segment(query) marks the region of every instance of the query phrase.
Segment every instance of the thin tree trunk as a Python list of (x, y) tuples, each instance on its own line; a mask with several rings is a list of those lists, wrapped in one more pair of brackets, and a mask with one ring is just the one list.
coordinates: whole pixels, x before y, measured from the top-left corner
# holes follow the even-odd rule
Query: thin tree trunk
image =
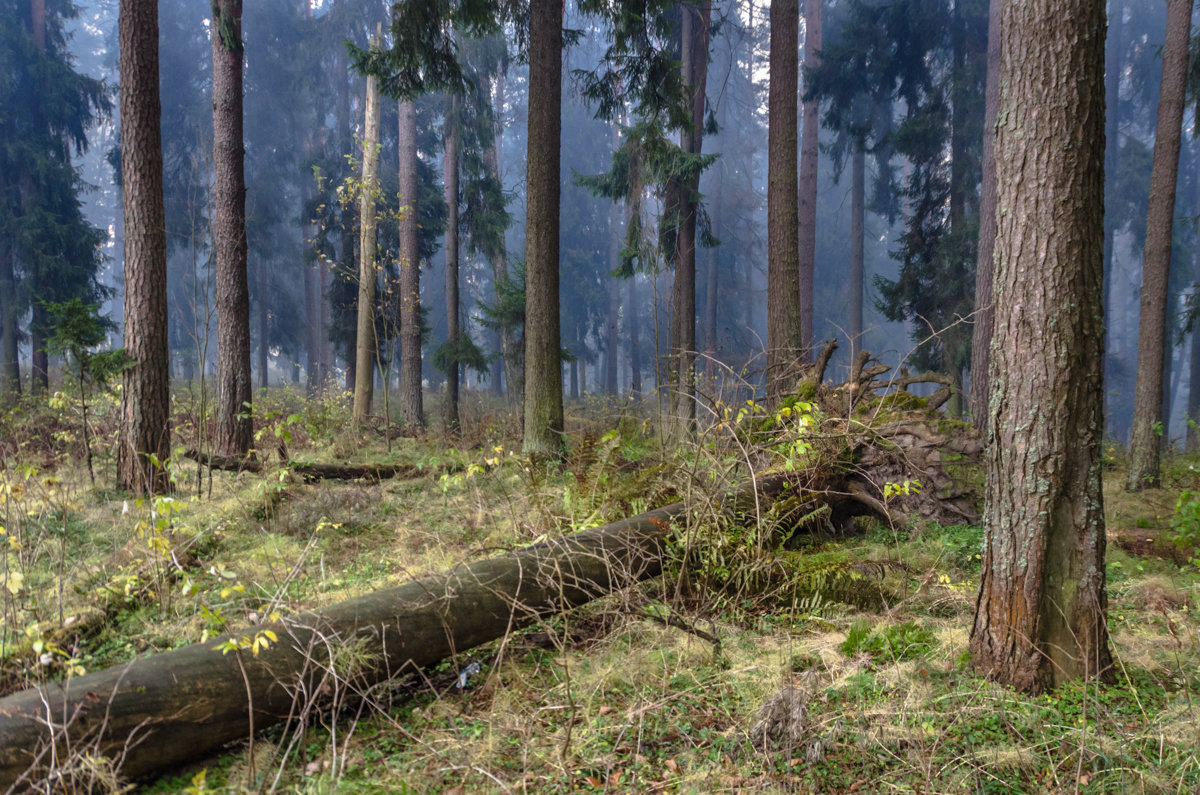
[[(0, 238), (0, 406), (10, 406), (21, 392), (18, 351), (18, 306), (14, 268), (13, 248), (11, 238), (3, 234)], [(4, 177), (0, 176), (0, 187)]]
[(121, 0), (118, 20), (120, 51), (120, 94), (123, 202), (125, 222), (124, 281), (124, 347), (138, 363), (123, 374), (121, 443), (118, 454), (119, 486), (140, 495), (170, 490), (170, 483), (164, 465), (170, 454), (170, 443), (166, 252), (158, 61), (158, 13), (156, 0)]
[(401, 357), (400, 389), (401, 411), (405, 423), (414, 427), (424, 427), (422, 376), (422, 359), (420, 317), (420, 272), (417, 212), (417, 137), (415, 104), (411, 101), (401, 101), (398, 107), (400, 219), (400, 269)]
[[(609, 243), (608, 274), (606, 278), (608, 305), (605, 344), (605, 394), (614, 398), (618, 390), (618, 357), (620, 302), (620, 278), (615, 275), (620, 263), (620, 253), (621, 243), (619, 205), (615, 201), (610, 205), (609, 216)], [(618, 129), (614, 127), (614, 142), (619, 134)]]
[[(1105, 202), (1104, 272), (1103, 304), (1106, 314), (1114, 318), (1120, 317), (1112, 305), (1112, 290), (1114, 279), (1115, 198), (1112, 193), (1115, 188), (1120, 144), (1119, 134), (1121, 66), (1124, 0), (1110, 0), (1109, 22), (1106, 43), (1106, 149), (1105, 172), (1107, 176)], [(1115, 436), (1116, 430), (1108, 405), (1109, 391), (1114, 385), (1110, 364), (1115, 358), (1121, 338), (1110, 322), (1110, 328), (1106, 330), (1105, 409), (1106, 430)]]
[[(989, 415), (982, 576), (970, 646), (975, 666), (987, 676), (1023, 691), (1040, 692), (1075, 678), (1106, 676), (1111, 664), (1105, 620), (1105, 533), (1101, 484), (1103, 312), (1102, 308), (1103, 104), (1103, 5), (1101, 0), (1009, 0), (1002, 7), (1002, 93), (996, 143), (998, 221), (995, 264), (996, 315), (989, 379), (995, 412)], [(1053, 108), (1054, 124), (1042, 123)]]
[[(212, 64), (214, 196), (213, 241), (215, 257), (216, 304), (218, 324), (217, 403), (217, 424), (216, 453), (236, 457), (246, 454), (252, 442), (253, 428), (249, 409), (252, 398), (249, 303), (245, 214), (246, 187), (244, 177), (242, 0), (213, 0)], [(266, 297), (260, 280), (258, 300), (262, 304)], [(260, 326), (260, 350), (264, 342)]]
[(525, 386), (523, 451), (560, 456), (564, 443), (564, 431), (559, 304), (559, 222), (561, 123), (561, 69), (563, 0), (531, 0), (527, 175)]
[(267, 390), (269, 383), (269, 353), (270, 345), (269, 322), (269, 271), (266, 260), (261, 259), (256, 263), (257, 297), (258, 345), (257, 350), (258, 368), (258, 385), (261, 390)]
[(849, 339), (850, 361), (855, 362), (858, 350), (862, 350), (864, 281), (865, 265), (864, 259), (865, 215), (865, 154), (861, 142), (855, 142), (851, 157), (851, 228), (849, 290), (850, 290), (848, 335)]
[(972, 344), (971, 389), (969, 399), (969, 409), (976, 427), (986, 427), (988, 399), (988, 374), (994, 311), (993, 274), (993, 255), (995, 247), (996, 221), (996, 194), (995, 133), (999, 100), (1001, 0), (990, 0), (989, 5), (984, 130), (982, 156), (982, 182), (980, 202), (979, 233), (976, 262), (975, 311)]
[[(360, 259), (358, 293), (353, 418), (355, 425), (363, 425), (371, 413), (376, 349), (375, 319), (376, 267), (376, 194), (378, 190), (379, 125), (380, 115), (377, 77), (369, 75), (366, 81), (366, 97), (360, 206), (360, 234), (359, 255)], [(376, 32), (371, 38), (370, 47), (375, 50), (381, 46), (381, 34), (378, 26)]]
[(641, 373), (642, 369), (640, 331), (640, 317), (638, 311), (638, 301), (635, 276), (628, 279), (627, 291), (628, 295), (629, 359), (631, 376), (630, 381), (630, 394), (636, 398), (640, 396), (642, 391), (642, 384)]
[(1162, 416), (1163, 366), (1166, 350), (1166, 323), (1172, 238), (1188, 57), (1188, 44), (1192, 5), (1191, 0), (1168, 0), (1167, 22), (1163, 51), (1163, 69), (1159, 100), (1143, 262), (1143, 278), (1139, 327), (1137, 379), (1134, 402), (1134, 416), (1125, 489), (1132, 491), (1159, 484), (1162, 424), (1168, 419)]
[[(813, 346), (814, 285), (816, 238), (816, 210), (818, 178), (819, 103), (815, 100), (804, 103), (798, 194), (798, 239), (800, 314), (800, 347), (803, 356), (807, 357)], [(805, 0), (805, 68), (812, 71), (819, 67), (822, 42), (822, 0)]]
[(459, 117), (460, 99), (456, 94), (450, 98), (445, 121), (443, 167), (444, 171), (444, 197), (447, 207), (447, 216), (445, 238), (445, 294), (447, 318), (447, 343), (450, 353), (446, 370), (446, 399), (444, 405), (444, 424), (447, 431), (457, 431), (459, 427), (459, 391), (460, 369), (458, 353), (460, 343), (459, 298), (459, 143), (460, 121)]
[(797, 0), (772, 0), (771, 10), (769, 75), (768, 176), (767, 200), (768, 252), (767, 336), (766, 382), (769, 399), (776, 402), (794, 387), (803, 348), (798, 213), (797, 142), (799, 5)]

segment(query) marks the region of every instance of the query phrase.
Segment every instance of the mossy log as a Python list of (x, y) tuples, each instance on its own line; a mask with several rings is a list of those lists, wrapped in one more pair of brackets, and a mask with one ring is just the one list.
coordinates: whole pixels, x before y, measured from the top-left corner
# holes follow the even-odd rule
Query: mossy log
[[(662, 572), (664, 540), (689, 507), (681, 502), (597, 528), (543, 542), (508, 554), (458, 567), (445, 574), (373, 593), (236, 635), (251, 642), (269, 628), (279, 640), (253, 654), (249, 648), (222, 653), (225, 636), (0, 699), (0, 792), (52, 789), (95, 774), (96, 759), (105, 757), (122, 778), (140, 778), (203, 756), (297, 714), (305, 701), (332, 687), (368, 687), (465, 651), (543, 616), (561, 612)], [(725, 500), (724, 512), (734, 516), (753, 515), (755, 505), (766, 505), (790, 484), (784, 475), (773, 475), (756, 480)]]
[[(430, 471), (411, 464), (342, 464), (297, 462), (284, 459), (281, 465), (308, 481), (331, 480), (381, 480), (407, 476), (415, 477), (426, 474)], [(210, 468), (225, 471), (259, 473), (264, 470), (264, 462), (256, 458), (212, 455), (189, 448), (184, 454), (188, 458)]]

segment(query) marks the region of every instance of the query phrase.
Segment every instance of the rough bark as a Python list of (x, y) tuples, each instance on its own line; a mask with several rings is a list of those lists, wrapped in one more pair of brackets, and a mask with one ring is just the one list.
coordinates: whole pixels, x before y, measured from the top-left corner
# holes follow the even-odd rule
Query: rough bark
[(768, 265), (766, 382), (769, 400), (777, 400), (793, 388), (803, 348), (800, 287), (797, 154), (798, 64), (799, 15), (798, 0), (773, 0), (771, 8), (768, 113)]
[(1164, 356), (1167, 352), (1166, 335), (1172, 238), (1188, 59), (1188, 45), (1192, 7), (1192, 0), (1168, 0), (1166, 29), (1163, 51), (1163, 64), (1147, 218), (1139, 324), (1137, 375), (1134, 402), (1133, 424), (1128, 461), (1126, 490), (1134, 491), (1158, 485), (1163, 431), (1170, 418), (1163, 415)]
[(213, 114), (214, 210), (213, 227), (218, 345), (217, 378), (217, 428), (216, 451), (223, 455), (242, 456), (251, 446), (253, 430), (249, 407), (252, 396), (250, 353), (250, 320), (245, 213), (246, 188), (244, 174), (243, 107), (242, 65), (244, 55), (241, 0), (213, 0), (213, 31), (211, 37), (213, 72), (212, 100)]
[(445, 123), (443, 166), (444, 172), (444, 197), (447, 207), (447, 216), (445, 236), (445, 293), (447, 320), (447, 341), (450, 353), (446, 371), (447, 387), (444, 405), (444, 426), (447, 431), (453, 432), (459, 429), (459, 391), (460, 369), (457, 353), (460, 342), (459, 301), (459, 159), (460, 122), (459, 117), (460, 98), (456, 95), (450, 98)]
[[(802, 354), (806, 356), (813, 346), (814, 284), (816, 239), (816, 214), (819, 150), (819, 103), (814, 99), (804, 103), (798, 193), (798, 235), (800, 323), (800, 343)], [(822, 0), (805, 0), (805, 68), (812, 71), (819, 67), (822, 42)]]
[(995, 148), (998, 205), (994, 287), (996, 312), (989, 376), (991, 388), (986, 461), (987, 487), (982, 576), (970, 646), (975, 666), (987, 676), (1024, 691), (1040, 692), (1074, 678), (1104, 676), (1111, 664), (1105, 621), (1105, 539), (1100, 461), (1103, 322), (1102, 318), (1103, 84), (1104, 9), (1101, 0), (1005, 0), (1001, 22), (1002, 92)]
[[(376, 348), (375, 322), (376, 264), (376, 195), (378, 188), (379, 99), (377, 78), (370, 74), (366, 80), (366, 94), (362, 170), (360, 189), (360, 221), (357, 318), (356, 328), (353, 420), (356, 425), (364, 424), (371, 412)], [(370, 47), (375, 48), (381, 47), (381, 34), (377, 31), (371, 38)]]
[(564, 428), (559, 305), (559, 201), (560, 196), (562, 0), (532, 0), (530, 7), (530, 59), (527, 168), (526, 287), (524, 439), (524, 452), (557, 456), (562, 453)]
[(972, 342), (971, 377), (969, 408), (973, 422), (980, 428), (986, 427), (989, 382), (987, 377), (994, 315), (993, 274), (993, 257), (995, 246), (996, 218), (995, 133), (999, 100), (1001, 20), (1001, 0), (989, 0), (987, 67), (983, 145), (981, 162), (982, 170), (979, 228), (976, 265), (975, 310)]
[(118, 25), (120, 48), (120, 93), (123, 205), (125, 236), (124, 265), (124, 347), (137, 364), (125, 371), (123, 378), (121, 440), (118, 453), (118, 480), (121, 487), (138, 494), (157, 493), (171, 488), (165, 469), (154, 464), (152, 457), (164, 463), (170, 453), (166, 254), (158, 63), (158, 17), (156, 0), (121, 0)]
[(405, 423), (414, 427), (424, 427), (420, 314), (420, 272), (417, 211), (417, 137), (415, 104), (411, 101), (401, 101), (398, 107), (400, 238), (400, 274), (401, 356), (400, 393), (401, 413)]

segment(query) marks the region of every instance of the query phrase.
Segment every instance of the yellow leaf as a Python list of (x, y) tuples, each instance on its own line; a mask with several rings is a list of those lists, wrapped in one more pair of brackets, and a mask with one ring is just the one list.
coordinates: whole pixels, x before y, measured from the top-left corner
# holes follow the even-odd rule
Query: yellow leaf
[(12, 595), (16, 595), (21, 590), (23, 583), (23, 574), (19, 572), (8, 572), (5, 578), (5, 582), (6, 588)]

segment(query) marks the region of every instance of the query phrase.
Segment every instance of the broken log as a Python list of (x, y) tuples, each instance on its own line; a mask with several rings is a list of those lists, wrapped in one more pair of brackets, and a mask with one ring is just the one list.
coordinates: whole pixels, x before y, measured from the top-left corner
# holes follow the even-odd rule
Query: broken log
[[(564, 611), (661, 573), (664, 544), (674, 522), (690, 509), (680, 502), (604, 526), (542, 542), (502, 556), (460, 566), (447, 573), (370, 594), (235, 635), (241, 648), (223, 654), (229, 635), (136, 660), (128, 664), (23, 691), (0, 700), (0, 793), (60, 788), (88, 775), (102, 756), (124, 779), (140, 778), (215, 752), (226, 744), (250, 737), (254, 731), (296, 716), (306, 700), (332, 688), (369, 687), (488, 642), (541, 617)], [(753, 516), (755, 504), (767, 505), (796, 479), (773, 474), (754, 481), (725, 500), (725, 514)], [(249, 646), (269, 629), (278, 639), (254, 654)]]
[[(342, 464), (310, 463), (282, 460), (281, 465), (311, 482), (322, 480), (356, 480), (360, 479), (381, 480), (404, 476), (416, 477), (430, 472), (412, 464)], [(224, 471), (261, 473), (264, 469), (264, 463), (256, 458), (213, 455), (189, 448), (183, 455), (188, 458), (210, 468)]]

